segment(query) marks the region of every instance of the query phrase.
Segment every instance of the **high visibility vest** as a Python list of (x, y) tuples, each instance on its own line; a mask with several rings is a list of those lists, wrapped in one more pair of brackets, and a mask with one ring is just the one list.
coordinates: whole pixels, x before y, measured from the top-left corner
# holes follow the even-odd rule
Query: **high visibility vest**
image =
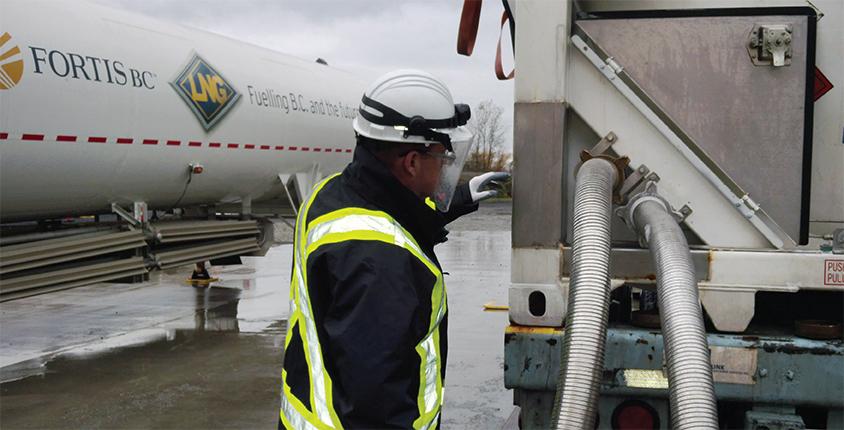
[(401, 225), (385, 212), (355, 207), (343, 208), (318, 217), (305, 225), (311, 204), (324, 185), (338, 175), (334, 175), (319, 183), (309, 198), (299, 211), (296, 227), (293, 273), (290, 290), (290, 313), (285, 343), (286, 350), (293, 336), (293, 327), (298, 327), (298, 333), (303, 343), (303, 348), (309, 371), (309, 386), (310, 403), (313, 407), (311, 412), (292, 393), (287, 381), (287, 371), (282, 369), (283, 383), (281, 401), (280, 418), (286, 427), (298, 429), (341, 429), (342, 425), (333, 406), (332, 379), (324, 365), (320, 343), (307, 288), (308, 276), (306, 268), (309, 255), (324, 245), (352, 240), (380, 241), (407, 250), (430, 270), (436, 279), (431, 298), (432, 309), (427, 334), (415, 345), (415, 350), (420, 357), (419, 388), (417, 399), (418, 416), (413, 423), (413, 429), (427, 429), (436, 428), (443, 400), (442, 359), (440, 352), (440, 324), (446, 312), (447, 306), (442, 272), (433, 261), (424, 254), (416, 241)]

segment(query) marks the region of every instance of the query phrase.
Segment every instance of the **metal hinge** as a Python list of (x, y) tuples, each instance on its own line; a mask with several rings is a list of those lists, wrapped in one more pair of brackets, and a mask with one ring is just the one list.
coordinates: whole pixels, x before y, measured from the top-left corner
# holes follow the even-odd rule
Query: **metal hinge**
[(606, 64), (612, 69), (615, 74), (619, 74), (624, 70), (622, 66), (616, 62), (614, 58), (610, 57), (606, 59)]
[(745, 218), (751, 218), (762, 208), (748, 195), (750, 194), (746, 194), (735, 202), (735, 206), (739, 208)]

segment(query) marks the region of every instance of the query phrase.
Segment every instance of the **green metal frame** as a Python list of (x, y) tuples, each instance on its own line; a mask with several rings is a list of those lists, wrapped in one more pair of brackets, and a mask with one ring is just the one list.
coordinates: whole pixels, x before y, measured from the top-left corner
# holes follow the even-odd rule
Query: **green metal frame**
[[(787, 336), (755, 335), (730, 335), (709, 333), (708, 340), (710, 346), (742, 349), (755, 352), (756, 358), (755, 370), (744, 384), (716, 382), (716, 394), (719, 401), (744, 402), (762, 406), (809, 406), (829, 409), (828, 428), (844, 428), (844, 340), (821, 341)], [(563, 337), (562, 329), (510, 326), (505, 333), (505, 355), (504, 378), (506, 387), (514, 390), (515, 403), (522, 407), (522, 428), (547, 428), (550, 424), (551, 407), (559, 371)], [(664, 350), (662, 334), (658, 331), (623, 326), (608, 329), (604, 375), (601, 388), (601, 428), (608, 428), (613, 405), (626, 398), (649, 399), (658, 412), (663, 428), (668, 424), (667, 406), (668, 390), (664, 388), (644, 388), (639, 384), (631, 384), (625, 381), (625, 370), (648, 371), (652, 374), (661, 375)]]

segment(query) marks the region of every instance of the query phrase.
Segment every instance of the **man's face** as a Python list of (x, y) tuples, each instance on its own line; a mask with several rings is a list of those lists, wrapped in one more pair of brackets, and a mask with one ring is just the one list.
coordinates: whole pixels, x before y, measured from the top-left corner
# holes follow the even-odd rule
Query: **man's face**
[(432, 145), (427, 152), (419, 152), (421, 166), (419, 179), (420, 193), (426, 197), (433, 197), (434, 193), (438, 187), (442, 169), (447, 161), (445, 148), (440, 145)]
[(427, 147), (418, 146), (401, 153), (390, 164), (391, 172), (403, 185), (419, 197), (423, 199), (427, 197), (433, 198), (438, 187), (442, 171), (448, 163), (453, 162), (453, 156), (441, 145), (433, 144)]

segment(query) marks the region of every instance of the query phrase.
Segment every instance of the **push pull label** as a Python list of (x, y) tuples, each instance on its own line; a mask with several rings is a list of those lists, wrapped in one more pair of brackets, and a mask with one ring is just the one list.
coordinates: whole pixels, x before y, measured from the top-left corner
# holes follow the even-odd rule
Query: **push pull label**
[(823, 277), (825, 286), (844, 286), (844, 260), (840, 259), (831, 259), (829, 260), (825, 260), (824, 265), (824, 273)]

